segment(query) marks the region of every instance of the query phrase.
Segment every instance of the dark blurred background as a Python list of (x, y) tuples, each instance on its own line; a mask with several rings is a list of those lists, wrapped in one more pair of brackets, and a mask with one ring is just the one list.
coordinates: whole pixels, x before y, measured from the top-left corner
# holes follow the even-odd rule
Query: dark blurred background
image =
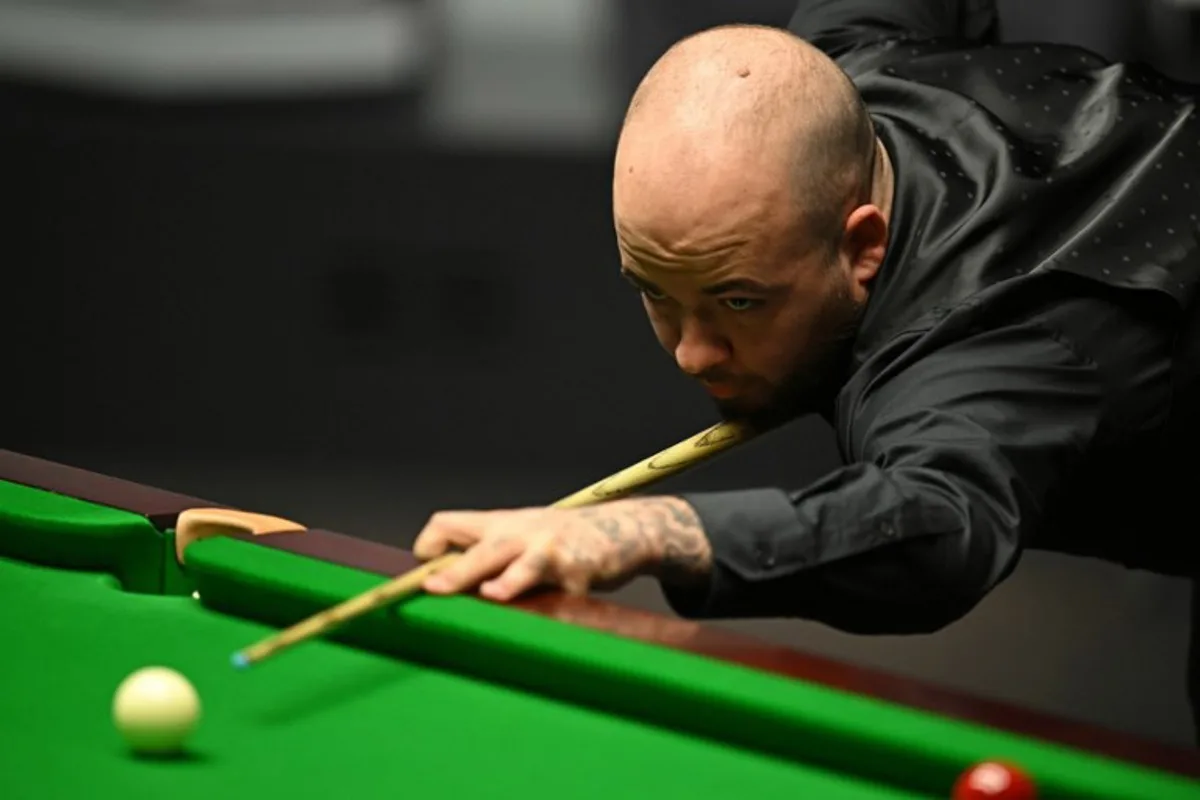
[[(5, 198), (0, 257), (0, 446), (361, 536), (407, 545), (430, 512), (445, 507), (543, 504), (683, 438), (712, 421), (708, 401), (680, 378), (653, 340), (636, 298), (618, 277), (609, 206), (611, 151), (625, 102), (643, 71), (678, 37), (718, 23), (745, 21), (785, 24), (792, 6), (781, 0), (505, 0), (244, 0), (238, 3), (135, 0), (0, 0), (0, 188)], [(1184, 583), (1086, 561), (1034, 554), (975, 614), (935, 636), (866, 639), (799, 622), (734, 622), (734, 626), (815, 651), (1164, 740), (1192, 742), (1183, 682), (1189, 588)], [(1001, 0), (1004, 38), (1075, 42), (1117, 59), (1147, 59), (1176, 77), (1196, 80), (1195, 12), (1181, 3), (1104, 0)], [(836, 464), (825, 427), (804, 420), (665, 487), (800, 486)], [(637, 584), (618, 594), (623, 602), (663, 610), (656, 586)]]

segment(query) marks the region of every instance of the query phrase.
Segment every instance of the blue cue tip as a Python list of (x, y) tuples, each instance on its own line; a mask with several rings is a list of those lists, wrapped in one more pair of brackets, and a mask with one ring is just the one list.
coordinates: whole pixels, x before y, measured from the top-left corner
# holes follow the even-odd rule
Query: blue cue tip
[(235, 652), (231, 658), (232, 665), (237, 669), (244, 669), (249, 666), (249, 660), (245, 654), (241, 652)]

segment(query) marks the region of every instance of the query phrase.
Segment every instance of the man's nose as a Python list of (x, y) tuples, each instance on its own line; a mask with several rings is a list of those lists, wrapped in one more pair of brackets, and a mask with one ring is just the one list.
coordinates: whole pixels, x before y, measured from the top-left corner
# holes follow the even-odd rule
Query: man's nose
[(700, 376), (713, 369), (722, 365), (729, 359), (730, 353), (728, 345), (704, 325), (696, 321), (685, 321), (680, 332), (680, 338), (674, 352), (675, 359), (679, 367), (684, 373), (694, 377)]

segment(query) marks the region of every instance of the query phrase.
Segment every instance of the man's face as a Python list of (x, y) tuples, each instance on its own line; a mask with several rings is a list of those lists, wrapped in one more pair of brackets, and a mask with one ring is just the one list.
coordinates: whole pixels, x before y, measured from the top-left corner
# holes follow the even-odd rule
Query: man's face
[(829, 249), (798, 246), (789, 238), (790, 224), (750, 224), (743, 233), (696, 237), (692, 247), (670, 246), (637, 225), (624, 225), (618, 217), (617, 228), (623, 275), (638, 289), (657, 338), (682, 371), (699, 381), (714, 399), (723, 417), (769, 427), (797, 415), (819, 410), (838, 386), (863, 307), (853, 296), (848, 272)]

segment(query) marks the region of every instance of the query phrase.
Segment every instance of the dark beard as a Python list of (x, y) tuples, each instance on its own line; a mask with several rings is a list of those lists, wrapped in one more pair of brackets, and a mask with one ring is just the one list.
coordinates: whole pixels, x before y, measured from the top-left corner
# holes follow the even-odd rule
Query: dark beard
[(821, 326), (826, 332), (813, 353), (780, 384), (774, 388), (768, 401), (760, 407), (751, 409), (739, 408), (735, 402), (716, 402), (718, 412), (725, 421), (746, 423), (758, 431), (766, 431), (785, 424), (793, 419), (812, 413), (829, 414), (837, 394), (847, 379), (857, 333), (865, 308), (855, 303), (848, 293), (840, 293), (825, 314)]

